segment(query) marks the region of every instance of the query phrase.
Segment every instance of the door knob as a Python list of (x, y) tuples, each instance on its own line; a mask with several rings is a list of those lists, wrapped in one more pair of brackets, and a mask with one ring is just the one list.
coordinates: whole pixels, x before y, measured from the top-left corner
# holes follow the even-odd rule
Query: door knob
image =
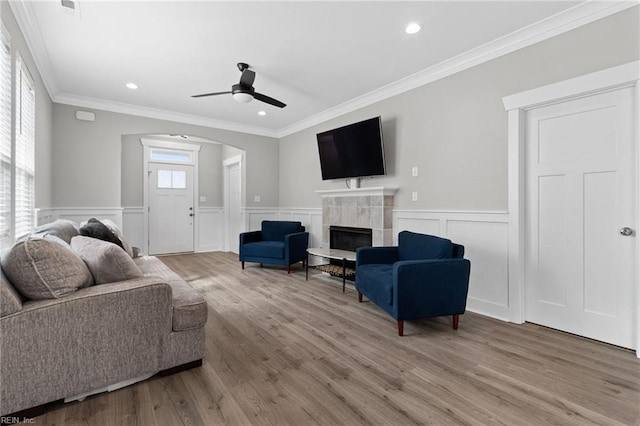
[(634, 231), (634, 230), (628, 227), (624, 227), (619, 230), (619, 233), (624, 236), (629, 236), (633, 235)]

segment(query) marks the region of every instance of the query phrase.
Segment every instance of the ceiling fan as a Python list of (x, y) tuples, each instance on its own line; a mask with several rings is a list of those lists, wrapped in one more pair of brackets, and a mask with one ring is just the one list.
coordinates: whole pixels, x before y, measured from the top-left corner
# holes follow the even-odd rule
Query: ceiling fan
[(201, 94), (191, 96), (194, 98), (227, 94), (231, 94), (236, 101), (243, 103), (247, 103), (254, 99), (258, 100), (277, 107), (282, 108), (286, 106), (286, 104), (280, 101), (255, 91), (253, 85), (255, 78), (255, 72), (249, 69), (249, 65), (243, 62), (236, 64), (241, 73), (240, 82), (237, 84), (232, 85), (231, 91), (217, 92)]

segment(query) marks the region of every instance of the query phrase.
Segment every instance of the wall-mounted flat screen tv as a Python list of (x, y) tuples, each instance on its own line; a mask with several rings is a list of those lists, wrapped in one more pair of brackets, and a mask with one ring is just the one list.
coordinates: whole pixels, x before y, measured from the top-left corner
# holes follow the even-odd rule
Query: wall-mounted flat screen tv
[(323, 180), (384, 175), (385, 171), (384, 151), (381, 122), (381, 117), (376, 117), (317, 134), (317, 139), (322, 176)]

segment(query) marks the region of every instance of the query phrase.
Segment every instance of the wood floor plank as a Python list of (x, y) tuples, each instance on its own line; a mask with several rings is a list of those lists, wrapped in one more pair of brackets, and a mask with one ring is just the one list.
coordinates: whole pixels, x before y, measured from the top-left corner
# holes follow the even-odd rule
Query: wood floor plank
[(640, 425), (640, 360), (630, 351), (531, 324), (515, 325), (468, 312), (461, 317), (459, 330), (452, 330), (451, 318), (445, 317), (406, 322), (404, 338), (397, 336), (395, 321), (371, 302), (358, 303), (355, 291), (349, 288), (343, 293), (340, 281), (312, 272), (308, 281), (301, 266), (295, 266), (290, 275), (282, 268), (250, 264), (242, 271), (236, 254), (216, 252), (168, 256), (160, 258), (206, 297), (209, 309), (203, 366), (167, 377), (155, 377), (127, 388), (59, 407), (34, 420), (39, 424), (74, 425), (112, 424), (121, 425), (406, 425), (418, 424), (457, 425), (619, 425)]

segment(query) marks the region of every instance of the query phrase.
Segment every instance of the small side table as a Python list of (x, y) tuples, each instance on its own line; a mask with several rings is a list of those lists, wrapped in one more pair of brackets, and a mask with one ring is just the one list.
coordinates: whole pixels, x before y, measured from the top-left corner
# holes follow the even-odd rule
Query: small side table
[(352, 251), (317, 247), (307, 248), (306, 271), (306, 280), (308, 280), (309, 259), (309, 255), (317, 256), (328, 259), (338, 260), (342, 260), (343, 272), (342, 276), (343, 284), (343, 293), (345, 292), (346, 280), (346, 264), (348, 261), (352, 262), (356, 262), (356, 253)]

